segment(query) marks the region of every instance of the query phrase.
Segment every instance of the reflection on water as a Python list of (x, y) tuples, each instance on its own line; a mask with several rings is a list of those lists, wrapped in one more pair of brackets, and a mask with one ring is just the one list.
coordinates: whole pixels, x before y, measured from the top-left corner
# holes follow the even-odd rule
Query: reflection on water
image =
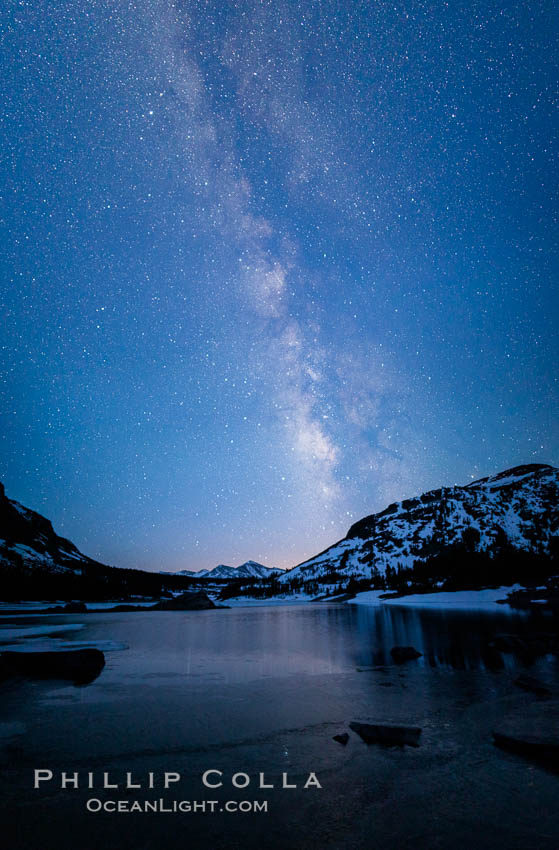
[[(504, 607), (488, 610), (399, 607), (395, 605), (371, 606), (344, 604), (309, 604), (304, 606), (277, 606), (196, 612), (99, 613), (86, 615), (82, 624), (71, 624), (72, 617), (62, 615), (46, 619), (33, 615), (10, 623), (8, 618), (0, 622), (0, 643), (5, 635), (13, 642), (17, 634), (18, 649), (34, 648), (32, 639), (41, 634), (41, 649), (55, 648), (61, 643), (59, 632), (65, 632), (64, 648), (88, 646), (97, 646), (104, 651), (115, 650), (104, 678), (151, 678), (176, 676), (227, 683), (298, 674), (322, 675), (342, 672), (356, 668), (393, 665), (390, 649), (396, 645), (413, 646), (423, 655), (414, 666), (466, 670), (513, 668), (518, 663), (514, 656), (496, 653), (488, 647), (493, 637), (500, 633), (522, 633), (533, 626), (529, 615)], [(74, 640), (70, 630), (79, 630)]]
[(521, 634), (530, 626), (529, 619), (526, 615), (505, 608), (498, 611), (412, 608), (392, 605), (366, 609), (362, 606), (351, 606), (361, 638), (359, 663), (365, 665), (380, 665), (391, 663), (390, 650), (395, 645), (412, 645), (423, 655), (416, 663), (421, 666), (449, 668), (463, 670), (498, 669), (504, 665), (510, 667), (517, 663), (513, 656), (501, 656), (488, 646), (495, 634), (512, 632)]

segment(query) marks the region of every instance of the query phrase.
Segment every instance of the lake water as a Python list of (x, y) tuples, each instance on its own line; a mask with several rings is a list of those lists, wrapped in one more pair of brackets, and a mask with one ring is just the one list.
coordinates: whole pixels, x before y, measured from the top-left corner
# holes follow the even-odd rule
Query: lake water
[[(494, 611), (453, 611), (332, 604), (306, 604), (191, 612), (104, 613), (83, 615), (23, 615), (0, 618), (0, 643), (34, 641), (36, 646), (100, 645), (106, 653), (106, 666), (97, 680), (81, 688), (56, 681), (4, 684), (0, 704), (0, 817), (6, 846), (26, 848), (231, 848), (471, 848), (557, 848), (559, 844), (559, 776), (493, 747), (490, 729), (504, 716), (533, 704), (536, 698), (513, 685), (520, 668), (559, 689), (558, 660), (548, 657), (526, 670), (510, 655), (499, 670), (485, 647), (498, 632), (522, 632), (530, 627), (529, 618), (501, 606)], [(353, 720), (404, 723), (423, 727), (420, 748), (390, 749), (366, 745), (352, 732), (346, 748), (331, 740)], [(90, 799), (113, 800), (216, 801), (216, 812), (94, 813), (85, 810)], [(389, 649), (396, 644), (415, 646), (424, 656), (400, 667), (392, 664)], [(268, 812), (219, 812), (227, 801), (267, 802)], [(97, 785), (106, 771), (110, 782), (124, 783), (127, 771), (143, 789), (103, 789)], [(204, 788), (200, 776), (209, 769), (222, 771), (223, 788)], [(62, 790), (59, 772), (78, 772), (82, 788)], [(52, 769), (54, 779), (33, 790), (33, 769)], [(233, 773), (247, 773), (251, 784), (239, 791), (228, 783)], [(165, 791), (161, 783), (164, 771), (181, 773), (181, 781)], [(301, 787), (312, 771), (323, 787)], [(275, 788), (259, 789), (259, 773)], [(296, 788), (280, 789), (283, 773)], [(154, 789), (145, 788), (150, 771), (154, 776)], [(95, 788), (83, 787), (91, 771)], [(24, 639), (23, 628), (35, 630)]]

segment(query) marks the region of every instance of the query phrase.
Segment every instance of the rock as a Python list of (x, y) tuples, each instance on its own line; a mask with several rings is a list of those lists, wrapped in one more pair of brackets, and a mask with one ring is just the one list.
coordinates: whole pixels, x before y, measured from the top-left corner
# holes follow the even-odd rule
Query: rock
[(64, 606), (59, 605), (46, 608), (46, 613), (84, 613), (88, 612), (86, 604), (79, 601), (67, 602)]
[(559, 714), (559, 702), (548, 700), (542, 702), (532, 703), (529, 707), (517, 709), (503, 718), (502, 722), (492, 732), (495, 744), (500, 747), (538, 761), (559, 764), (559, 729), (557, 721)]
[(73, 601), (66, 604), (63, 609), (64, 613), (86, 613), (88, 610), (86, 604), (82, 602), (77, 601)]
[(405, 726), (388, 724), (372, 724), (356, 722), (351, 722), (349, 725), (351, 729), (357, 733), (367, 744), (378, 743), (390, 746), (409, 746), (418, 747), (422, 730), (418, 727)]
[(71, 650), (56, 652), (49, 651), (25, 652), (5, 651), (0, 654), (0, 665), (9, 675), (21, 675), (36, 678), (55, 678), (68, 679), (80, 684), (84, 684), (91, 681), (97, 677), (105, 665), (105, 658), (103, 652), (94, 648)]
[(343, 745), (344, 746), (346, 746), (349, 740), (349, 734), (347, 733), (344, 733), (333, 736), (333, 740)]
[(221, 609), (227, 609), (231, 606), (215, 604), (204, 592), (185, 592), (179, 597), (174, 597), (170, 599), (163, 599), (159, 602), (152, 605), (146, 606), (124, 603), (119, 604), (107, 609), (90, 609), (92, 613), (134, 612), (165, 611), (198, 610)]
[(172, 599), (163, 600), (148, 609), (149, 610), (181, 611), (186, 610), (204, 610), (217, 608), (205, 592), (186, 592)]
[(422, 656), (422, 653), (418, 652), (414, 647), (408, 646), (395, 646), (391, 649), (390, 653), (395, 663), (401, 664), (409, 660), (414, 660)]
[(550, 696), (552, 692), (549, 688), (537, 679), (523, 674), (514, 680), (514, 684), (525, 690), (541, 696)]
[(527, 733), (525, 734), (509, 734), (495, 730), (492, 733), (496, 745), (502, 748), (525, 756), (534, 758), (535, 760), (559, 763), (559, 737), (555, 736), (541, 736)]

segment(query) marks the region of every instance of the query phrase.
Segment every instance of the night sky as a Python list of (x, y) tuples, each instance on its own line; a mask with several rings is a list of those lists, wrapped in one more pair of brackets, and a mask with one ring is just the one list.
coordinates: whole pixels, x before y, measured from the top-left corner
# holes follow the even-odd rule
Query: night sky
[(113, 565), (171, 570), (205, 568), (253, 559), (271, 566), (289, 567), (341, 538), (353, 521), (394, 501), (443, 485), (460, 484), (526, 461), (558, 464), (556, 139), (557, 13), (553, 3), (507, 2), (225, 2), (55, 0), (47, 4), (8, 0), (3, 10), (2, 205), (2, 458), (0, 474), (9, 495), (44, 514), (85, 553)]

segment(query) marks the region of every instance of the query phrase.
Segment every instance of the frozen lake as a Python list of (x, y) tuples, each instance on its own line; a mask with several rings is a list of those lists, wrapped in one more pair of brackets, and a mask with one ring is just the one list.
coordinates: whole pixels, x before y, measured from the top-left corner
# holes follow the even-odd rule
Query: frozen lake
[[(98, 843), (107, 848), (259, 847), (288, 848), (429, 848), (472, 847), (472, 829), (479, 848), (556, 848), (559, 843), (559, 777), (493, 747), (491, 725), (511, 709), (521, 710), (535, 700), (512, 683), (522, 666), (509, 655), (499, 670), (486, 646), (493, 634), (530, 629), (530, 618), (498, 606), (496, 610), (454, 610), (338, 604), (307, 604), (201, 611), (0, 617), (0, 648), (31, 647), (100, 646), (106, 653), (106, 665), (98, 679), (83, 688), (59, 682), (4, 683), (0, 711), (1, 819), (5, 833), (15, 830), (11, 847), (93, 848)], [(93, 814), (85, 811), (87, 799), (268, 800), (268, 813), (159, 814)], [(423, 727), (418, 750), (368, 747), (352, 733), (346, 748), (331, 740), (353, 720), (406, 723)], [(55, 780), (35, 791), (32, 786), (34, 768), (93, 774), (97, 784), (105, 770), (121, 784), (127, 772), (143, 777), (155, 773), (154, 790), (61, 789)], [(218, 768), (226, 778), (243, 771), (252, 779), (243, 792), (227, 787), (210, 792), (201, 785), (202, 772)], [(544, 657), (527, 671), (559, 689), (558, 660)], [(389, 654), (395, 644), (415, 646), (424, 655), (416, 661), (396, 667)], [(167, 792), (156, 784), (165, 770), (181, 773), (181, 784)], [(303, 790), (304, 778), (315, 772), (323, 788)], [(262, 771), (274, 789), (259, 789), (256, 783)], [(283, 772), (298, 788), (278, 789)]]

